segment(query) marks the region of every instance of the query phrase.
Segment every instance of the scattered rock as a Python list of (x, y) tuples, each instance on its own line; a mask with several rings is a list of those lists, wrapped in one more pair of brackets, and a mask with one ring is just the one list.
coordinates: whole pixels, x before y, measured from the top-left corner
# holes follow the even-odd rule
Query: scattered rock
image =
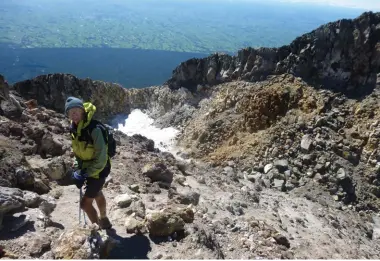
[(306, 135), (303, 136), (301, 142), (301, 150), (306, 153), (307, 153), (311, 150), (313, 141), (311, 137), (311, 136), (306, 134)]
[(39, 195), (33, 192), (27, 191), (23, 191), (23, 198), (26, 206), (30, 208), (34, 208), (38, 207), (40, 203), (42, 200)]
[(133, 184), (128, 187), (133, 191), (137, 193), (139, 193), (139, 185), (137, 184)]
[(346, 171), (342, 168), (340, 168), (337, 173), (337, 176), (338, 180), (345, 180), (343, 179), (347, 178)]
[(290, 243), (288, 239), (284, 236), (280, 234), (278, 234), (274, 236), (274, 238), (277, 243), (277, 244), (282, 245), (288, 248), (290, 248)]
[(134, 216), (130, 216), (126, 218), (125, 225), (127, 233), (137, 233), (135, 234), (142, 232), (144, 228), (144, 222), (137, 220)]
[(177, 192), (174, 188), (170, 188), (168, 192), (168, 195), (169, 199), (173, 199), (176, 203), (187, 205), (191, 204), (196, 205), (198, 205), (200, 196), (200, 194), (194, 191), (188, 191), (188, 190), (184, 192)]
[(125, 208), (130, 206), (133, 200), (131, 196), (130, 195), (126, 193), (126, 194), (119, 195), (114, 198), (114, 202), (117, 206), (121, 208)]
[(273, 168), (273, 164), (268, 164), (266, 166), (265, 164), (264, 170), (265, 175), (266, 174)]
[(55, 199), (52, 197), (48, 195), (44, 195), (42, 196), (41, 197), (42, 201), (39, 207), (39, 208), (44, 216), (48, 218), (54, 210), (55, 209), (57, 204)]
[(143, 218), (145, 217), (146, 213), (145, 204), (141, 201), (133, 201), (129, 207), (126, 213), (129, 215), (133, 214), (138, 217)]
[(287, 160), (278, 160), (274, 162), (274, 166), (281, 172), (284, 172), (288, 169), (289, 165)]
[(150, 178), (152, 182), (159, 181), (170, 183), (173, 181), (173, 173), (168, 169), (167, 168), (165, 164), (161, 163), (156, 163), (152, 164), (146, 164), (142, 170), (142, 174)]

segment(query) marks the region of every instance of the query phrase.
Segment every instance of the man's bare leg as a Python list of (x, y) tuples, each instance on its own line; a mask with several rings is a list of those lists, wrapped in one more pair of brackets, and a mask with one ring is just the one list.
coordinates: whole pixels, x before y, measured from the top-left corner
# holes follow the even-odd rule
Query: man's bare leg
[(112, 228), (112, 225), (107, 217), (106, 212), (106, 200), (101, 190), (97, 195), (95, 199), (97, 205), (100, 213), (100, 217), (99, 224), (100, 228), (104, 229), (108, 229)]
[(96, 203), (98, 207), (100, 215), (100, 219), (107, 217), (106, 212), (106, 200), (102, 191), (100, 191), (95, 198)]
[(82, 199), (81, 203), (81, 207), (86, 213), (88, 217), (92, 223), (96, 223), (99, 224), (99, 221), (97, 213), (95, 209), (92, 204), (94, 199), (93, 198), (89, 198), (85, 196)]

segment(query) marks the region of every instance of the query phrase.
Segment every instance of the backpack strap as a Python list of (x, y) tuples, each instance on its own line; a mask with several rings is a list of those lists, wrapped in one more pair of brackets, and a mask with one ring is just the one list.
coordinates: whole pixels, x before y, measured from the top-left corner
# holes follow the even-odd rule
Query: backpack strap
[(90, 123), (87, 128), (88, 128), (89, 132), (90, 137), (91, 136), (91, 132), (97, 127), (102, 131), (103, 138), (105, 143), (108, 144), (108, 140), (107, 129), (100, 121), (93, 119), (92, 119)]

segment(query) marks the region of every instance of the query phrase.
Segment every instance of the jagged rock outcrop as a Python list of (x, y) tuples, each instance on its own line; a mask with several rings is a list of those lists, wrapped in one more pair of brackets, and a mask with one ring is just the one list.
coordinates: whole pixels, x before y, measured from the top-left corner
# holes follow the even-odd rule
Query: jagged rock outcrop
[(22, 110), (21, 106), (19, 103), (11, 93), (10, 95), (10, 89), (8, 83), (7, 83), (2, 75), (0, 75), (0, 116), (5, 116), (13, 119), (18, 118), (21, 116)]
[(290, 45), (277, 48), (248, 48), (240, 50), (236, 56), (232, 56), (224, 54), (214, 54), (208, 57), (200, 59), (191, 59), (182, 63), (173, 72), (172, 78), (165, 83), (175, 89), (182, 86), (194, 90), (198, 84), (216, 84), (222, 82), (237, 80), (256, 81), (265, 79), (268, 75), (288, 73), (301, 77), (306, 81), (315, 85), (349, 94), (361, 95), (369, 92), (375, 87), (380, 69), (380, 13), (367, 12), (352, 20), (344, 19), (326, 24), (311, 32), (296, 38)]
[(81, 79), (69, 74), (50, 74), (39, 76), (33, 79), (19, 82), (12, 86), (25, 100), (35, 99), (39, 105), (63, 113), (66, 98), (71, 95), (82, 98), (85, 101), (90, 101), (97, 107), (96, 118), (105, 120), (111, 123), (111, 120), (115, 120), (114, 124), (123, 119), (134, 109), (148, 110), (152, 117), (160, 116), (173, 109), (177, 106), (180, 106), (187, 102), (194, 100), (194, 104), (201, 98), (184, 89), (174, 92), (170, 90), (167, 86), (161, 87), (158, 86), (140, 89), (126, 89), (117, 84), (98, 81), (94, 81), (90, 79)]

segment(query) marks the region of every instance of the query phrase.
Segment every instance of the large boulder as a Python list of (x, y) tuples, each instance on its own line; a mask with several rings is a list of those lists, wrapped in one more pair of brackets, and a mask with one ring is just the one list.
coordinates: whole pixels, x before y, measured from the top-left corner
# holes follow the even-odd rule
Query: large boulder
[(143, 167), (142, 172), (143, 175), (151, 179), (152, 182), (159, 181), (167, 183), (171, 183), (173, 180), (173, 172), (170, 171), (165, 164), (161, 163), (149, 163)]
[(117, 245), (117, 241), (111, 237), (107, 235), (106, 231), (99, 231), (82, 228), (75, 228), (70, 230), (66, 231), (59, 237), (57, 241), (53, 242), (52, 251), (56, 259), (89, 259), (108, 258), (110, 251)]
[(33, 157), (27, 158), (27, 162), (28, 162), (32, 170), (44, 173), (44, 174), (52, 180), (61, 180), (65, 178), (67, 173), (66, 169), (66, 165), (62, 157), (56, 157), (52, 158), (44, 159), (38, 156)]
[(45, 252), (49, 250), (51, 245), (51, 241), (50, 237), (45, 234), (41, 233), (32, 232), (25, 235), (18, 240), (19, 244), (24, 246), (24, 254), (29, 255), (32, 257), (37, 258), (41, 256)]
[(0, 187), (0, 230), (2, 226), (2, 224), (3, 216), (8, 213), (15, 211), (16, 211), (25, 207), (25, 202), (23, 198), (24, 195), (22, 190), (16, 188)]
[(175, 232), (184, 230), (185, 223), (192, 223), (194, 219), (194, 211), (190, 208), (167, 208), (157, 212), (151, 213), (146, 216), (146, 225), (149, 232), (153, 236), (170, 236)]

